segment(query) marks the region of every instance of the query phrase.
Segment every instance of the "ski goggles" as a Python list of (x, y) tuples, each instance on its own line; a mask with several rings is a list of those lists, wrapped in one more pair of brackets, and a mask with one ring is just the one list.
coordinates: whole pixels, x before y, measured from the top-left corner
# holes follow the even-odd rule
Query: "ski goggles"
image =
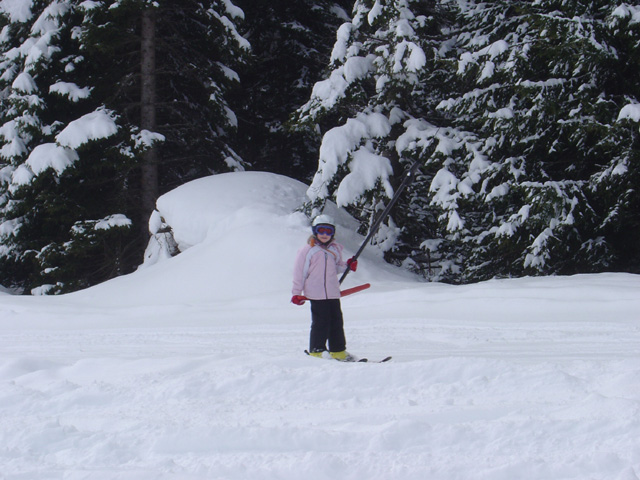
[(333, 236), (335, 232), (335, 228), (330, 226), (317, 226), (319, 227), (315, 227), (315, 231), (316, 235), (326, 235)]

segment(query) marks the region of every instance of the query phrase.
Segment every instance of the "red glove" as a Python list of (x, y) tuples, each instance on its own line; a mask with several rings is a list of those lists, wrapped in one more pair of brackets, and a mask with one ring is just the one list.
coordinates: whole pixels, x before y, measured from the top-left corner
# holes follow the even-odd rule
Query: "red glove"
[(352, 257), (346, 262), (349, 269), (354, 272), (357, 270), (358, 261)]
[(293, 295), (290, 301), (296, 305), (303, 305), (305, 302), (306, 298), (303, 296), (297, 295)]

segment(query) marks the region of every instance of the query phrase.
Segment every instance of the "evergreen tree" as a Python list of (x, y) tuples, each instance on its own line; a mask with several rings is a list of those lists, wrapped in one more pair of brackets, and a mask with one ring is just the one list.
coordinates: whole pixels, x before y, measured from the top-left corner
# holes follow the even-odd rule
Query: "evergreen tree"
[(415, 251), (420, 239), (431, 235), (436, 219), (428, 206), (428, 193), (425, 188), (438, 170), (437, 165), (444, 160), (444, 150), (437, 145), (450, 145), (447, 121), (436, 109), (448, 81), (442, 66), (448, 48), (445, 34), (453, 19), (451, 8), (434, 1), (402, 0), (378, 1), (360, 0), (355, 3), (352, 20), (340, 26), (331, 57), (331, 71), (327, 79), (315, 85), (310, 100), (298, 111), (298, 125), (314, 129), (319, 123), (325, 131), (320, 149), (318, 170), (308, 192), (311, 210), (321, 210), (326, 199), (333, 199), (361, 220), (363, 234), (388, 201), (404, 173), (415, 159), (420, 159), (424, 164), (418, 180), (400, 201), (389, 220), (382, 226), (375, 240), (386, 252), (389, 259), (414, 261), (411, 254), (421, 261), (424, 257)]
[[(611, 2), (549, 1), (528, 2), (364, 1), (356, 2), (353, 21), (341, 27), (329, 78), (315, 85), (311, 99), (300, 112), (300, 122), (330, 121), (320, 151), (318, 172), (308, 193), (317, 209), (327, 197), (352, 210), (366, 226), (393, 190), (393, 180), (411, 158), (424, 162), (417, 180), (377, 238), (390, 256), (416, 270), (425, 271), (437, 260), (440, 278), (458, 283), (499, 276), (600, 271), (620, 264), (622, 247), (637, 239), (637, 233), (620, 226), (621, 219), (637, 228), (637, 163), (634, 152), (637, 132), (627, 126), (637, 100), (636, 86), (628, 81), (637, 65), (635, 7), (616, 8)], [(619, 112), (628, 103), (631, 115)]]
[[(238, 30), (238, 24), (244, 20), (244, 12), (231, 2), (186, 0), (180, 1), (121, 0), (116, 2), (104, 1), (90, 10), (90, 19), (85, 28), (84, 39), (92, 55), (87, 62), (100, 66), (95, 83), (100, 85), (100, 95), (108, 105), (113, 104), (128, 124), (139, 125), (147, 107), (151, 107), (155, 129), (165, 139), (156, 145), (159, 194), (190, 180), (205, 175), (244, 168), (242, 160), (235, 150), (235, 136), (238, 122), (235, 107), (230, 100), (240, 85), (237, 71), (245, 62), (251, 46)], [(155, 60), (146, 83), (141, 67), (155, 52)], [(144, 92), (150, 88), (156, 90), (153, 95), (147, 93), (146, 104), (142, 103)], [(145, 52), (141, 47), (145, 41), (152, 43)], [(150, 213), (148, 205), (143, 215), (147, 218)]]
[(130, 142), (125, 131), (119, 128), (115, 113), (90, 98), (92, 89), (81, 75), (82, 53), (77, 37), (85, 16), (69, 2), (34, 2), (5, 12), (0, 64), (3, 96), (0, 127), (2, 174), (0, 209), (2, 254), (0, 260), (3, 283), (28, 290), (44, 284), (43, 289), (84, 286), (97, 277), (120, 273), (126, 253), (125, 245), (130, 242), (130, 220), (119, 208), (119, 188), (115, 180), (127, 162), (118, 152)]
[[(237, 82), (237, 75), (224, 62), (237, 62), (248, 47), (232, 23), (243, 15), (231, 2), (206, 4), (189, 2), (102, 1), (32, 1), (20, 4), (3, 2), (0, 12), (4, 26), (0, 40), (0, 79), (2, 92), (0, 118), (0, 194), (0, 273), (4, 283), (28, 291), (43, 284), (39, 291), (62, 292), (84, 287), (132, 270), (141, 260), (150, 205), (142, 205), (144, 175), (159, 166), (157, 192), (181, 182), (211, 172), (240, 168), (240, 161), (226, 139), (235, 126), (235, 116), (224, 98)], [(155, 80), (155, 95), (145, 96), (142, 39), (142, 18), (146, 16), (153, 30), (146, 47), (154, 50), (157, 60), (145, 76)]]
[[(483, 164), (477, 172), (479, 179), (465, 201), (455, 207), (461, 222), (458, 235), (448, 232), (442, 245), (450, 251), (460, 252), (466, 268), (456, 280), (475, 280), (507, 275), (590, 272), (610, 268), (617, 262), (616, 253), (602, 227), (610, 208), (590, 193), (593, 178), (602, 178), (602, 164), (612, 173), (619, 164), (628, 162), (632, 143), (616, 120), (625, 97), (637, 98), (637, 88), (625, 80), (629, 52), (617, 49), (611, 32), (613, 5), (608, 1), (582, 1), (562, 2), (545, 0), (537, 2), (469, 2), (461, 14), (462, 29), (457, 33), (456, 95), (449, 96), (440, 106), (452, 119), (457, 128), (475, 132), (482, 140)], [(463, 180), (454, 173), (453, 183)]]
[(615, 104), (609, 112), (615, 113), (615, 108), (621, 108), (614, 122), (609, 121), (608, 151), (603, 152), (603, 157), (597, 160), (597, 170), (589, 179), (587, 194), (598, 211), (598, 231), (606, 242), (613, 258), (608, 268), (618, 271), (640, 273), (640, 133), (638, 128), (640, 123), (640, 86), (636, 80), (640, 74), (640, 7), (621, 4), (616, 8), (611, 7), (606, 20), (610, 41), (615, 53), (605, 65), (604, 78), (605, 91)]

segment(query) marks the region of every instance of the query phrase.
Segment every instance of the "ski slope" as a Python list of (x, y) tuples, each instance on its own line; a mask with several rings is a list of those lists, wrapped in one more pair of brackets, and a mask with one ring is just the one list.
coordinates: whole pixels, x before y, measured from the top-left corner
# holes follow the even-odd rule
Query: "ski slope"
[[(296, 212), (307, 186), (272, 174), (252, 172), (220, 175), (192, 182), (160, 198), (158, 208), (185, 252), (168, 260), (157, 254), (135, 273), (77, 293), (56, 297), (18, 297), (0, 293), (0, 480), (330, 480), (640, 480), (640, 275), (614, 274), (496, 280), (462, 287), (423, 282), (384, 263), (378, 251), (367, 249), (344, 287), (371, 281), (372, 288), (342, 300), (349, 351), (373, 359), (393, 354), (393, 362), (382, 364), (346, 364), (304, 356), (309, 328), (309, 307), (289, 304), (293, 258), (310, 233), (304, 217)], [(338, 220), (338, 237), (354, 253), (361, 240), (351, 219), (331, 207)]]

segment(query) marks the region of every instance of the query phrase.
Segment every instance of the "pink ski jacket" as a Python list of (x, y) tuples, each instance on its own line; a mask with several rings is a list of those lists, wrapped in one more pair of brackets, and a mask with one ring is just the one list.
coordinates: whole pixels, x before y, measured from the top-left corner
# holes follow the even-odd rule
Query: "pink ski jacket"
[(337, 276), (346, 270), (347, 266), (342, 257), (343, 246), (334, 241), (325, 247), (310, 240), (310, 243), (298, 251), (294, 266), (292, 295), (304, 295), (311, 300), (334, 299), (340, 298), (340, 285)]

